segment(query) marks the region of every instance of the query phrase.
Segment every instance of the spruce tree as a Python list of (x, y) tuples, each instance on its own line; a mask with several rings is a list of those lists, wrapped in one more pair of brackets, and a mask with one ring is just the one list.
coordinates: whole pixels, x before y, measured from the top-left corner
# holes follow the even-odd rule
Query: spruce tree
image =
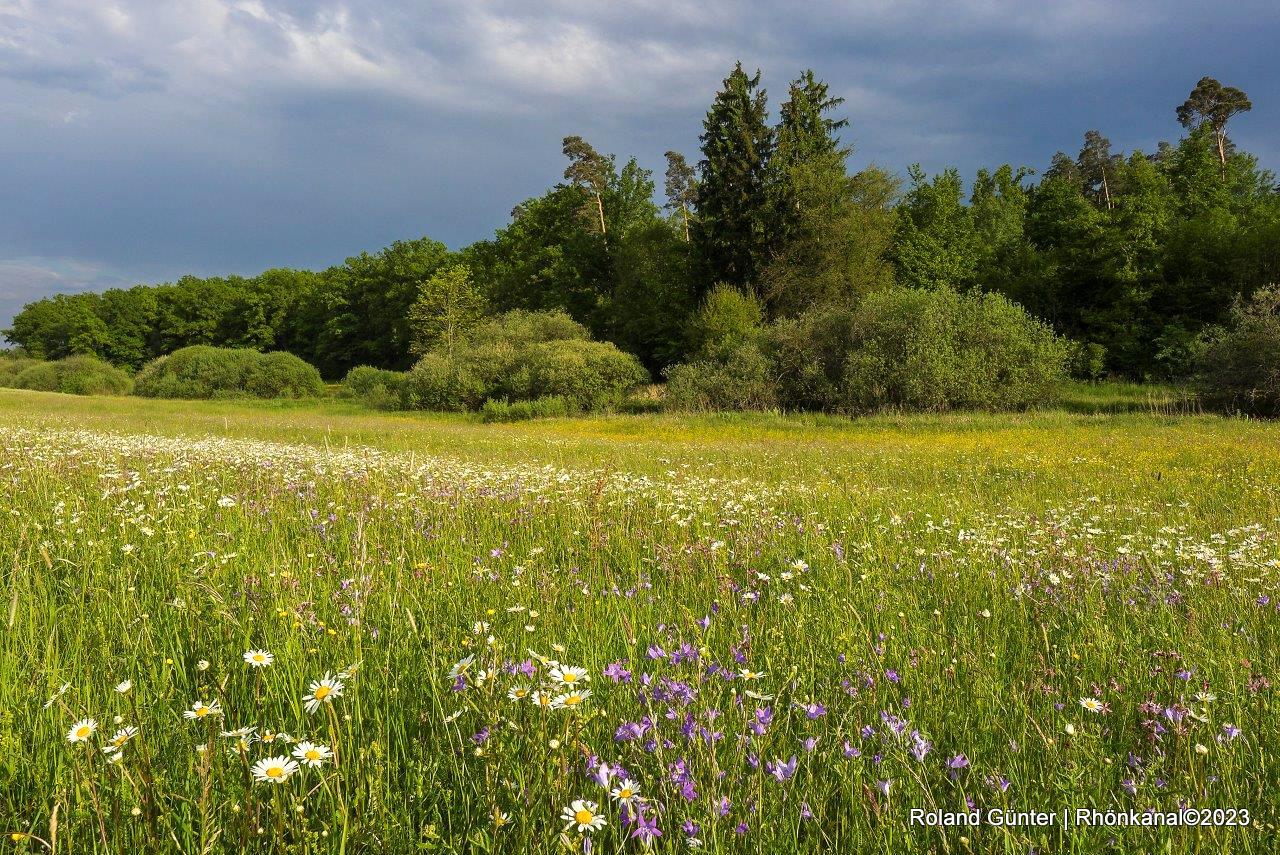
[(712, 283), (723, 282), (741, 287), (752, 287), (762, 266), (767, 262), (772, 238), (769, 220), (769, 164), (774, 135), (767, 123), (767, 93), (760, 86), (760, 72), (748, 77), (739, 61), (718, 92), (704, 122), (704, 132), (700, 138), (703, 157), (699, 164), (698, 213), (691, 234), (701, 269), (701, 289), (705, 291)]

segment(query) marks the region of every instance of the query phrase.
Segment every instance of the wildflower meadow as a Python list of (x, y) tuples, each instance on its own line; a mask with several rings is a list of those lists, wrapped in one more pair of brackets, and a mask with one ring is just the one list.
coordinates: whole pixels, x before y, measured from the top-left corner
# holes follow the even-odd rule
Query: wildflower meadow
[[(467, 418), (371, 413), (338, 401), (276, 404), (115, 400), (3, 391), (0, 410), (0, 851), (80, 853), (1039, 852), (1275, 852), (1280, 741), (1275, 698), (1280, 635), (1280, 426), (1158, 411), (892, 417), (599, 417), (489, 426)], [(912, 820), (912, 811), (1008, 818), (969, 825)], [(1129, 821), (1076, 822), (1077, 809), (1111, 812)]]

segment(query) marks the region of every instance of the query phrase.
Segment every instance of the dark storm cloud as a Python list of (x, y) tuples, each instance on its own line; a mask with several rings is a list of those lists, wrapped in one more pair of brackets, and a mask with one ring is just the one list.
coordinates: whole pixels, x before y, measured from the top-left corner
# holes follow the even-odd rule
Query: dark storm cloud
[(44, 294), (174, 278), (183, 273), (254, 272), (270, 265), (324, 266), (399, 238), (430, 234), (456, 246), (492, 233), (516, 202), (559, 179), (559, 139), (569, 132), (661, 171), (661, 152), (674, 147), (693, 154), (704, 107), (735, 59), (763, 68), (775, 105), (789, 78), (811, 65), (845, 98), (856, 164), (872, 162), (900, 171), (916, 160), (932, 171), (955, 164), (965, 172), (1006, 161), (1042, 168), (1056, 149), (1075, 150), (1084, 131), (1097, 126), (1124, 148), (1154, 149), (1159, 139), (1178, 136), (1173, 110), (1201, 75), (1211, 74), (1250, 93), (1256, 109), (1235, 123), (1234, 138), (1270, 166), (1280, 161), (1280, 73), (1270, 42), (1280, 23), (1275, 3), (1109, 2), (760, 2), (637, 0), (630, 2), (307, 2), (291, 0), (0, 0), (0, 324), (25, 301)]

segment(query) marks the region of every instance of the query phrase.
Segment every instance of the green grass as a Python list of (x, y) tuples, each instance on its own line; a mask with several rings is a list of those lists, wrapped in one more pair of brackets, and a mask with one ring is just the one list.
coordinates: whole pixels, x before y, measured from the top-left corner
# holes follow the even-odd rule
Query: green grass
[[(1008, 415), (599, 417), (482, 425), (473, 417), (368, 412), (347, 401), (270, 403), (151, 401), (0, 391), (0, 831), (19, 851), (102, 852), (557, 852), (584, 848), (559, 815), (578, 798), (597, 802), (607, 824), (591, 834), (596, 852), (640, 851), (607, 791), (589, 777), (589, 760), (625, 766), (662, 832), (654, 851), (688, 851), (684, 822), (710, 852), (1272, 852), (1276, 833), (1277, 531), (1280, 527), (1280, 425), (1194, 414), (1175, 390), (1080, 385), (1057, 410)], [(961, 808), (968, 798), (982, 808), (1173, 810), (1179, 805), (1249, 809), (1249, 828), (928, 828), (909, 824), (910, 808)], [(546, 712), (507, 693), (551, 681), (528, 651), (587, 670), (592, 695), (577, 707)], [(291, 750), (278, 731), (334, 748), (337, 761), (299, 771), (282, 784), (253, 783), (251, 764)], [(341, 695), (309, 715), (302, 701), (313, 680), (347, 670)], [(111, 765), (102, 742), (130, 723), (140, 730)], [(68, 743), (68, 728), (88, 716), (100, 726), (90, 743)], [(193, 702), (219, 700), (218, 720), (182, 718)], [(252, 647), (271, 651), (275, 664), (257, 671), (241, 658)], [(221, 732), (257, 727), (243, 751)], [(472, 654), (458, 687), (449, 671)]]

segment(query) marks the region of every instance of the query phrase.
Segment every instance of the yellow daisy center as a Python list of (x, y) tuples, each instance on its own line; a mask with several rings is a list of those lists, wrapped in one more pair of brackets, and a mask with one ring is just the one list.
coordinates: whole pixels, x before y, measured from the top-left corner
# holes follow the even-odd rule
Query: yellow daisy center
[(582, 696), (576, 695), (569, 695), (564, 701), (565, 705), (569, 706), (574, 705), (581, 703), (583, 699)]
[(265, 656), (261, 654), (255, 654), (252, 659), (256, 662), (261, 662), (265, 660)]
[(619, 791), (619, 798), (624, 799), (628, 799), (632, 797), (633, 791), (629, 788), (624, 788)]
[(76, 736), (79, 738), (87, 738), (92, 732), (90, 727), (86, 726), (82, 726), (76, 729)]
[(320, 759), (320, 752), (315, 749), (309, 749), (305, 754), (306, 759), (310, 761), (314, 761)]
[(195, 711), (197, 716), (203, 717), (207, 715), (210, 709), (206, 706), (199, 706)]
[(329, 695), (331, 690), (328, 686), (319, 686), (314, 692), (314, 696), (317, 700), (322, 699)]
[(574, 683), (577, 679), (577, 675), (570, 673), (563, 673), (562, 678), (563, 682), (568, 683)]
[(593, 820), (594, 815), (591, 811), (584, 809), (575, 812), (574, 816), (575, 822), (581, 825), (589, 824)]
[(271, 778), (277, 778), (283, 776), (284, 771), (282, 766), (271, 766), (266, 769), (266, 775)]

